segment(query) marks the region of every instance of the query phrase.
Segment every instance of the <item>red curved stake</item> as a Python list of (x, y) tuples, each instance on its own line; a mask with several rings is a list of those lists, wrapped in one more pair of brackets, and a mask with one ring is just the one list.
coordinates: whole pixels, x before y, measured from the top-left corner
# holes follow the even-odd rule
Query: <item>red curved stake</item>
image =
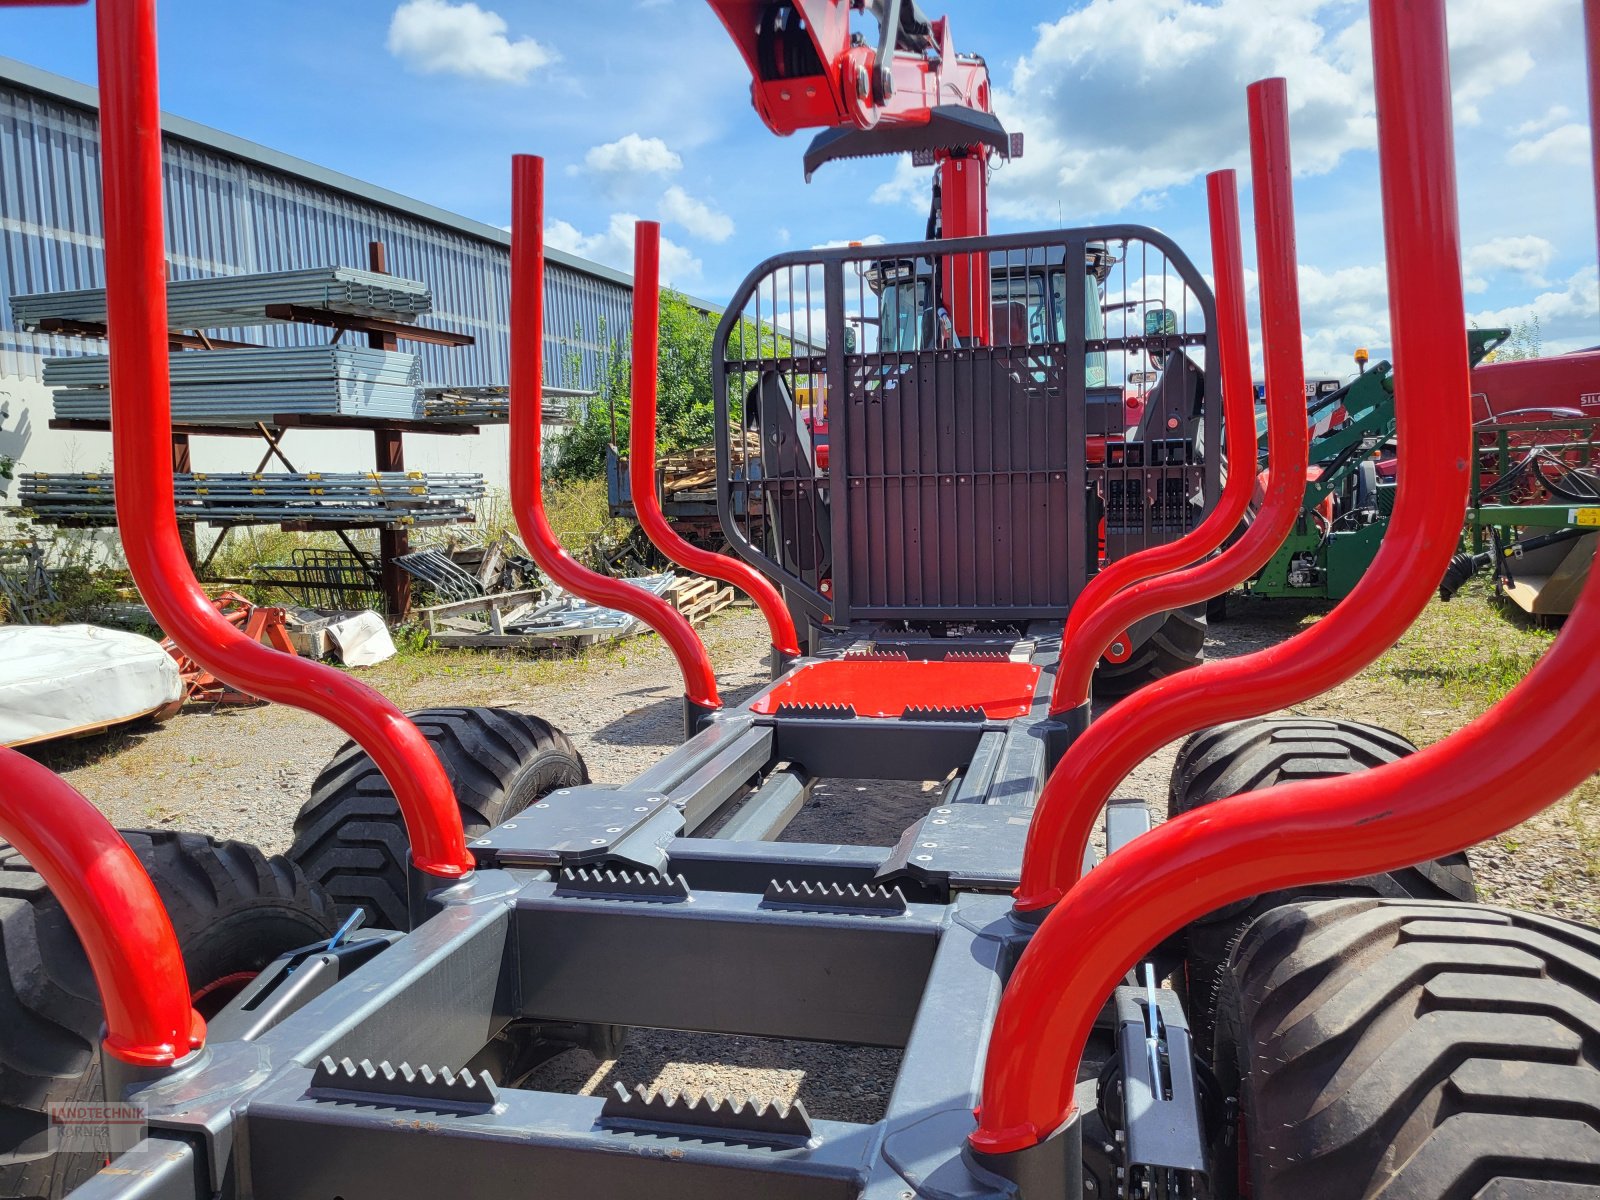
[(172, 469), (157, 57), (153, 0), (105, 0), (97, 7), (108, 317), (117, 515), (122, 543), (131, 574), (157, 623), (188, 656), (219, 678), (251, 694), (311, 711), (343, 729), (374, 758), (400, 802), (417, 868), (435, 876), (458, 878), (472, 869), (453, 789), (422, 733), (388, 700), (343, 672), (262, 646), (219, 616), (191, 572), (177, 530)]
[(58, 776), (18, 752), (0, 746), (0, 837), (14, 846), (44, 880), (66, 914), (88, 958), (101, 998), (106, 1020), (105, 1052), (126, 1063), (146, 1067), (166, 1067), (204, 1045), (205, 1023), (192, 1007), (187, 972), (168, 913), (137, 856), (96, 807)]
[[(1110, 563), (1091, 579), (1069, 611), (1063, 636), (1062, 670), (1070, 657), (1086, 656), (1090, 674), (1111, 637), (1089, 650), (1098, 633), (1081, 642), (1082, 631), (1124, 590), (1139, 582), (1189, 565), (1215, 550), (1237, 528), (1248, 510), (1256, 477), (1256, 428), (1244, 292), (1235, 171), (1213, 172), (1207, 179), (1211, 226), (1213, 268), (1216, 279), (1216, 304), (1225, 449), (1230, 458), (1227, 478), (1214, 508), (1197, 527), (1174, 541), (1154, 546)], [(1052, 710), (1059, 712), (1083, 702), (1069, 699), (1076, 687), (1065, 686), (1059, 673), (1052, 694)]]
[[(1379, 87), (1382, 184), (1394, 352), (1401, 482), (1394, 513), (1379, 550), (1356, 588), (1325, 618), (1281, 644), (1253, 654), (1211, 663), (1155, 682), (1121, 702), (1075, 741), (1042, 793), (1029, 833), (1017, 897), (1024, 910), (1053, 905), (1077, 879), (1098, 811), (1133, 767), (1166, 744), (1209, 725), (1271, 712), (1322, 692), (1358, 673), (1401, 635), (1427, 603), (1457, 546), (1467, 498), (1471, 448), (1469, 387), (1449, 111), (1448, 72), (1443, 58), (1407, 69), (1393, 60), (1382, 62), (1379, 75), (1400, 76)], [(1385, 27), (1418, 28), (1425, 41), (1434, 37), (1435, 0), (1373, 3)], [(1374, 57), (1399, 53), (1378, 37)]]
[(575, 595), (637, 617), (655, 630), (672, 649), (683, 675), (686, 698), (697, 708), (705, 712), (721, 707), (713, 670), (703, 644), (689, 623), (670, 603), (629, 583), (598, 574), (579, 564), (561, 545), (548, 521), (542, 492), (543, 248), (543, 158), (517, 154), (513, 159), (513, 208), (510, 321), (511, 334), (510, 391), (510, 487), (513, 510), (523, 537), (535, 562), (550, 578)]
[[(1236, 543), (1208, 562), (1129, 586), (1081, 621), (1075, 640), (1065, 642), (1052, 694), (1052, 711), (1059, 714), (1088, 703), (1093, 673), (1102, 653), (1125, 630), (1147, 617), (1208, 599), (1255, 575), (1277, 550), (1301, 513), (1308, 451), (1285, 80), (1276, 78), (1253, 84), (1248, 91), (1257, 238), (1269, 420), (1269, 467), (1263, 503), (1253, 522)], [(1255, 432), (1236, 189), (1233, 171), (1207, 176), (1212, 226), (1224, 392), (1251, 394), (1248, 440), (1228, 444), (1240, 447), (1240, 459), (1230, 473), (1229, 486), (1242, 479), (1246, 492), (1253, 491)], [(1059, 787), (1074, 775), (1058, 771)]]
[[(1357, 775), (1286, 785), (1209, 805), (1168, 822), (1119, 851), (1074, 887), (1041, 924), (1010, 979), (991, 1035), (975, 1149), (1001, 1154), (1034, 1144), (1059, 1127), (1072, 1111), (1074, 1079), (1088, 1032), (1110, 989), (1161, 937), (1223, 904), (1265, 891), (1385, 871), (1464, 848), (1518, 823), (1585, 779), (1600, 761), (1600, 584), (1592, 580), (1559, 640), (1523, 682), (1484, 716), (1446, 740), (1405, 759)], [(1460, 480), (1470, 444), (1468, 383), (1456, 220), (1449, 82), (1443, 0), (1376, 0), (1371, 3), (1381, 178), (1397, 372), (1404, 482), (1394, 524), (1363, 584), (1314, 631), (1334, 626), (1332, 641), (1363, 661), (1392, 625), (1366, 616), (1373, 610), (1413, 616), (1453, 548), (1466, 500)], [(1306, 658), (1303, 635), (1256, 658), (1256, 667), (1288, 678)], [(1155, 746), (1174, 737), (1170, 709)], [(1229, 692), (1209, 691), (1212, 705)]]
[(657, 426), (659, 327), (659, 222), (639, 221), (636, 225), (633, 301), (632, 373), (633, 399), (630, 420), (629, 479), (635, 514), (650, 540), (667, 558), (691, 571), (730, 583), (752, 597), (768, 622), (773, 647), (782, 658), (800, 657), (795, 624), (780, 594), (773, 584), (743, 561), (691, 545), (673, 530), (661, 510), (655, 475)]

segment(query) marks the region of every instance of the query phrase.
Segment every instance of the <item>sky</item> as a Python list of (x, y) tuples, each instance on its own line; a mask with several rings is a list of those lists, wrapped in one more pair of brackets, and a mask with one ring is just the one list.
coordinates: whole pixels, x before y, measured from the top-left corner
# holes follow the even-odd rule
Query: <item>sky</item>
[[(663, 222), (663, 274), (668, 284), (713, 301), (725, 300), (754, 265), (772, 253), (844, 240), (920, 238), (932, 174), (890, 157), (827, 164), (807, 185), (800, 164), (808, 133), (779, 139), (753, 113), (745, 65), (709, 6), (696, 0), (291, 0), (246, 4), (165, 0), (159, 5), (164, 109), (496, 226), (509, 222), (509, 155), (525, 151), (546, 156), (549, 242), (627, 270), (635, 217)], [(1204, 174), (1219, 167), (1238, 167), (1249, 214), (1245, 85), (1270, 74), (1288, 77), (1306, 365), (1311, 374), (1347, 375), (1357, 345), (1388, 358), (1387, 296), (1365, 4), (1311, 0), (922, 0), (928, 16), (949, 15), (957, 50), (987, 59), (1000, 120), (1026, 137), (1023, 158), (997, 166), (991, 180), (991, 227), (996, 233), (1127, 221), (1164, 229), (1209, 272)], [(1579, 0), (1448, 0), (1467, 317), (1480, 326), (1536, 322), (1545, 354), (1600, 344), (1600, 317)], [(0, 53), (84, 82), (95, 82), (91, 9), (0, 9)]]

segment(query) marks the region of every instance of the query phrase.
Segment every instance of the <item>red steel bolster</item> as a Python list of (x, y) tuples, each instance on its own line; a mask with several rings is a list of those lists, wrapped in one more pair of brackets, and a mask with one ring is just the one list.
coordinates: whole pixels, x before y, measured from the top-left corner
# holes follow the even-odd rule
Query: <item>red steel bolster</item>
[(1215, 550), (1239, 525), (1253, 497), (1256, 432), (1235, 171), (1213, 172), (1206, 178), (1214, 271), (1225, 447), (1230, 459), (1228, 475), (1216, 505), (1199, 526), (1176, 540), (1151, 547), (1107, 565), (1088, 584), (1069, 610), (1064, 632), (1062, 664), (1052, 691), (1052, 710), (1060, 713), (1087, 701), (1089, 681), (1100, 653), (1109, 642), (1093, 649), (1094, 635), (1080, 641), (1080, 633), (1113, 596), (1138, 582), (1187, 566)]
[(0, 836), (15, 847), (44, 880), (66, 914), (88, 958), (103, 1004), (107, 1031), (103, 1044), (107, 1053), (133, 1066), (168, 1066), (204, 1044), (205, 1024), (192, 1007), (188, 978), (177, 938), (164, 906), (138, 858), (98, 809), (57, 775), (16, 751), (0, 747)]
[[(1286, 642), (1250, 655), (1212, 663), (1158, 681), (1125, 700), (1083, 734), (1069, 750), (1075, 776), (1064, 758), (1039, 801), (1025, 855), (1018, 904), (1031, 910), (1053, 904), (1080, 875), (1084, 847), (1099, 809), (1133, 767), (1167, 743), (1219, 722), (1261, 715), (1320, 693), (1355, 675), (1397, 639), (1425, 606), (1457, 545), (1468, 493), (1471, 444), (1469, 389), (1446, 63), (1442, 58), (1406, 69), (1396, 27), (1434, 41), (1438, 0), (1374, 0), (1382, 31), (1375, 41), (1380, 112), (1389, 114), (1379, 136), (1391, 313), (1396, 361), (1397, 431), (1404, 482), (1380, 549), (1356, 588), (1332, 613)], [(1262, 264), (1263, 273), (1289, 264)]]
[(513, 511), (523, 537), (535, 562), (551, 579), (575, 595), (630, 614), (650, 625), (672, 649), (682, 673), (687, 697), (705, 710), (721, 706), (714, 673), (704, 646), (686, 619), (667, 601), (625, 581), (601, 575), (581, 565), (563, 548), (548, 521), (542, 490), (542, 411), (544, 246), (543, 241), (543, 158), (517, 154), (513, 159), (513, 204), (510, 318), (510, 487)]
[[(1040, 926), (1008, 983), (991, 1036), (975, 1147), (993, 1153), (1020, 1149), (1051, 1133), (1071, 1112), (1073, 1083), (1089, 1029), (1112, 986), (1162, 937), (1223, 904), (1265, 891), (1380, 872), (1464, 848), (1520, 822), (1587, 777), (1600, 762), (1600, 675), (1591, 668), (1600, 647), (1600, 584), (1589, 586), (1558, 642), (1522, 683), (1488, 713), (1446, 740), (1403, 760), (1356, 775), (1281, 786), (1186, 813), (1126, 846), (1070, 890)], [(1196, 687), (1203, 668), (1156, 684), (1089, 731), (1111, 727), (1149, 750), (1217, 718), (1217, 703), (1245, 689), (1261, 713), (1355, 671), (1416, 614), (1453, 550), (1465, 506), (1464, 474), (1470, 441), (1466, 339), (1456, 318), (1463, 316), (1443, 0), (1372, 0), (1372, 19), (1381, 179), (1396, 361), (1400, 443), (1407, 481), (1380, 554), (1348, 599), (1313, 629), (1272, 650), (1222, 664)], [(1270, 689), (1249, 679), (1250, 660), (1282, 681), (1307, 668), (1312, 678)], [(1122, 708), (1137, 709), (1143, 729), (1115, 721)], [(1194, 709), (1196, 693), (1209, 700), (1210, 714)], [(1342, 652), (1360, 661), (1334, 663)]]
[(111, 359), (116, 506), (123, 548), (132, 576), (156, 621), (189, 657), (220, 679), (245, 692), (313, 712), (343, 729), (372, 756), (394, 791), (404, 816), (416, 866), (427, 874), (457, 878), (473, 869), (452, 787), (424, 736), (388, 700), (343, 672), (260, 645), (219, 616), (192, 573), (178, 535), (173, 487), (159, 116), (154, 0), (102, 0), (97, 11), (106, 241), (108, 325)]
[(1600, 764), (1600, 595), (1600, 572), (1594, 573), (1558, 640), (1527, 678), (1490, 711), (1454, 735), (1411, 756), (1357, 775), (1288, 784), (1222, 801), (1182, 815), (1135, 840), (1085, 877), (1044, 921), (1010, 979), (992, 1032), (976, 1146), (991, 1153), (1021, 1148), (1049, 1134), (1071, 1108), (1076, 1065), (1103, 999), (1154, 944), (1220, 905), (1277, 889), (1384, 872), (1466, 848), (1524, 821), (1584, 781)]
[(798, 657), (800, 653), (794, 620), (775, 586), (745, 562), (691, 545), (670, 526), (661, 510), (656, 481), (659, 327), (659, 222), (637, 221), (633, 294), (632, 394), (629, 470), (630, 486), (636, 517), (650, 540), (667, 558), (687, 569), (729, 583), (751, 596), (768, 622), (773, 647), (784, 657)]

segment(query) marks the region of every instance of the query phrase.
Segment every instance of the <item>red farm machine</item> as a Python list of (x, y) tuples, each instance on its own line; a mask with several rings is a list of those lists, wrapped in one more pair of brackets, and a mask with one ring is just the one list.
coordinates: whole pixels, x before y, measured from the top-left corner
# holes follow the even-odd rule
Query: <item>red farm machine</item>
[[(1220, 445), (1254, 445), (1238, 200), (1231, 171), (1209, 177), (1216, 299), (1185, 255), (1153, 230), (1116, 226), (995, 237), (970, 228), (924, 243), (782, 255), (758, 266), (729, 307), (716, 391), (723, 429), (752, 414), (768, 522), (752, 537), (731, 500), (725, 439), (719, 507), (737, 560), (684, 544), (638, 487), (646, 528), (668, 558), (746, 589), (772, 629), (772, 682), (742, 704), (725, 704), (698, 636), (669, 605), (574, 563), (551, 533), (541, 498), (542, 160), (513, 161), (512, 502), (540, 566), (570, 591), (638, 612), (666, 639), (683, 669), (687, 739), (632, 781), (597, 787), (549, 724), (505, 709), (452, 709), (407, 718), (347, 675), (265, 648), (219, 617), (189, 574), (172, 511), (154, 2), (99, 0), (99, 35), (117, 498), (129, 566), (156, 618), (193, 660), (244, 692), (319, 712), (353, 737), (301, 819), (293, 863), (178, 834), (119, 836), (84, 798), (29, 759), (0, 750), (0, 832), (15, 849), (0, 875), (0, 1183), (8, 1195), (109, 1200), (585, 1196), (861, 1198), (1449, 1198), (1600, 1196), (1600, 931), (1474, 902), (1461, 851), (1528, 818), (1584, 781), (1600, 762), (1600, 590), (1591, 586), (1547, 655), (1499, 705), (1426, 750), (1369, 725), (1260, 718), (1351, 677), (1397, 639), (1429, 599), (1456, 546), (1468, 493), (1472, 441), (1443, 0), (1372, 0), (1371, 25), (1403, 479), (1374, 568), (1328, 616), (1274, 648), (1158, 678), (1091, 719), (1088, 688), (1105, 652), (1143, 622), (1204, 601), (1259, 571), (1301, 511), (1307, 443), (1284, 82), (1248, 89), (1270, 440), (1266, 496), (1245, 534), (1220, 551), (1250, 499), (1254, 469), (1220, 476)], [(937, 104), (970, 66), (910, 3), (869, 4), (885, 31), (878, 49), (851, 35), (846, 1), (715, 4), (753, 69), (757, 109), (773, 127), (879, 130), (946, 154), (950, 129), (989, 129)], [(523, 1087), (529, 1062), (572, 1043), (611, 1051), (631, 1027), (898, 1048), (898, 1076), (879, 1121), (814, 1119), (801, 1105), (629, 1093), (594, 1098)], [(814, 780), (944, 780), (939, 802), (892, 847), (775, 842)], [(653, 477), (657, 228), (637, 229), (632, 470)], [(45, 1138), (48, 1101), (116, 1100), (148, 1127), (137, 1147), (112, 1157), (60, 1152)], [(1166, 281), (1172, 318), (1092, 337), (1086, 306), (1134, 262)], [(1063, 318), (1041, 338), (1013, 336), (989, 299), (1060, 273)], [(1153, 357), (1161, 376), (1139, 437), (1101, 413), (1097, 382)], [(1164, 823), (1117, 789), (1159, 747), (1184, 737)], [(800, 386), (827, 388), (830, 450), (824, 467), (793, 402)], [(816, 309), (824, 326), (806, 353), (774, 354), (759, 333)], [(936, 336), (891, 341), (883, 330), (902, 315)], [(1600, 36), (1600, 1), (1584, 7), (1591, 50)], [(1089, 489), (1106, 504), (1103, 556)], [(852, 314), (877, 337), (840, 336)]]

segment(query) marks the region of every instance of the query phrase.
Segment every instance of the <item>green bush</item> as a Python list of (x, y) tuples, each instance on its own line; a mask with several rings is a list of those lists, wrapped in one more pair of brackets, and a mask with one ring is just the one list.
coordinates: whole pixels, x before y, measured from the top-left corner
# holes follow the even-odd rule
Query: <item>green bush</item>
[[(715, 428), (712, 380), (713, 350), (719, 317), (692, 306), (683, 295), (666, 289), (661, 293), (657, 407), (658, 453), (669, 454), (712, 444)], [(557, 486), (604, 477), (607, 444), (627, 445), (632, 396), (630, 349), (623, 339), (613, 340), (600, 394), (591, 399), (580, 421), (555, 439), (547, 476)], [(732, 353), (756, 356), (757, 326), (748, 320), (730, 339)], [(760, 345), (766, 354), (789, 354), (791, 342), (765, 325), (760, 332)], [(730, 415), (737, 421), (741, 407), (735, 404)], [(734, 390), (741, 398), (744, 389), (734, 380)]]

